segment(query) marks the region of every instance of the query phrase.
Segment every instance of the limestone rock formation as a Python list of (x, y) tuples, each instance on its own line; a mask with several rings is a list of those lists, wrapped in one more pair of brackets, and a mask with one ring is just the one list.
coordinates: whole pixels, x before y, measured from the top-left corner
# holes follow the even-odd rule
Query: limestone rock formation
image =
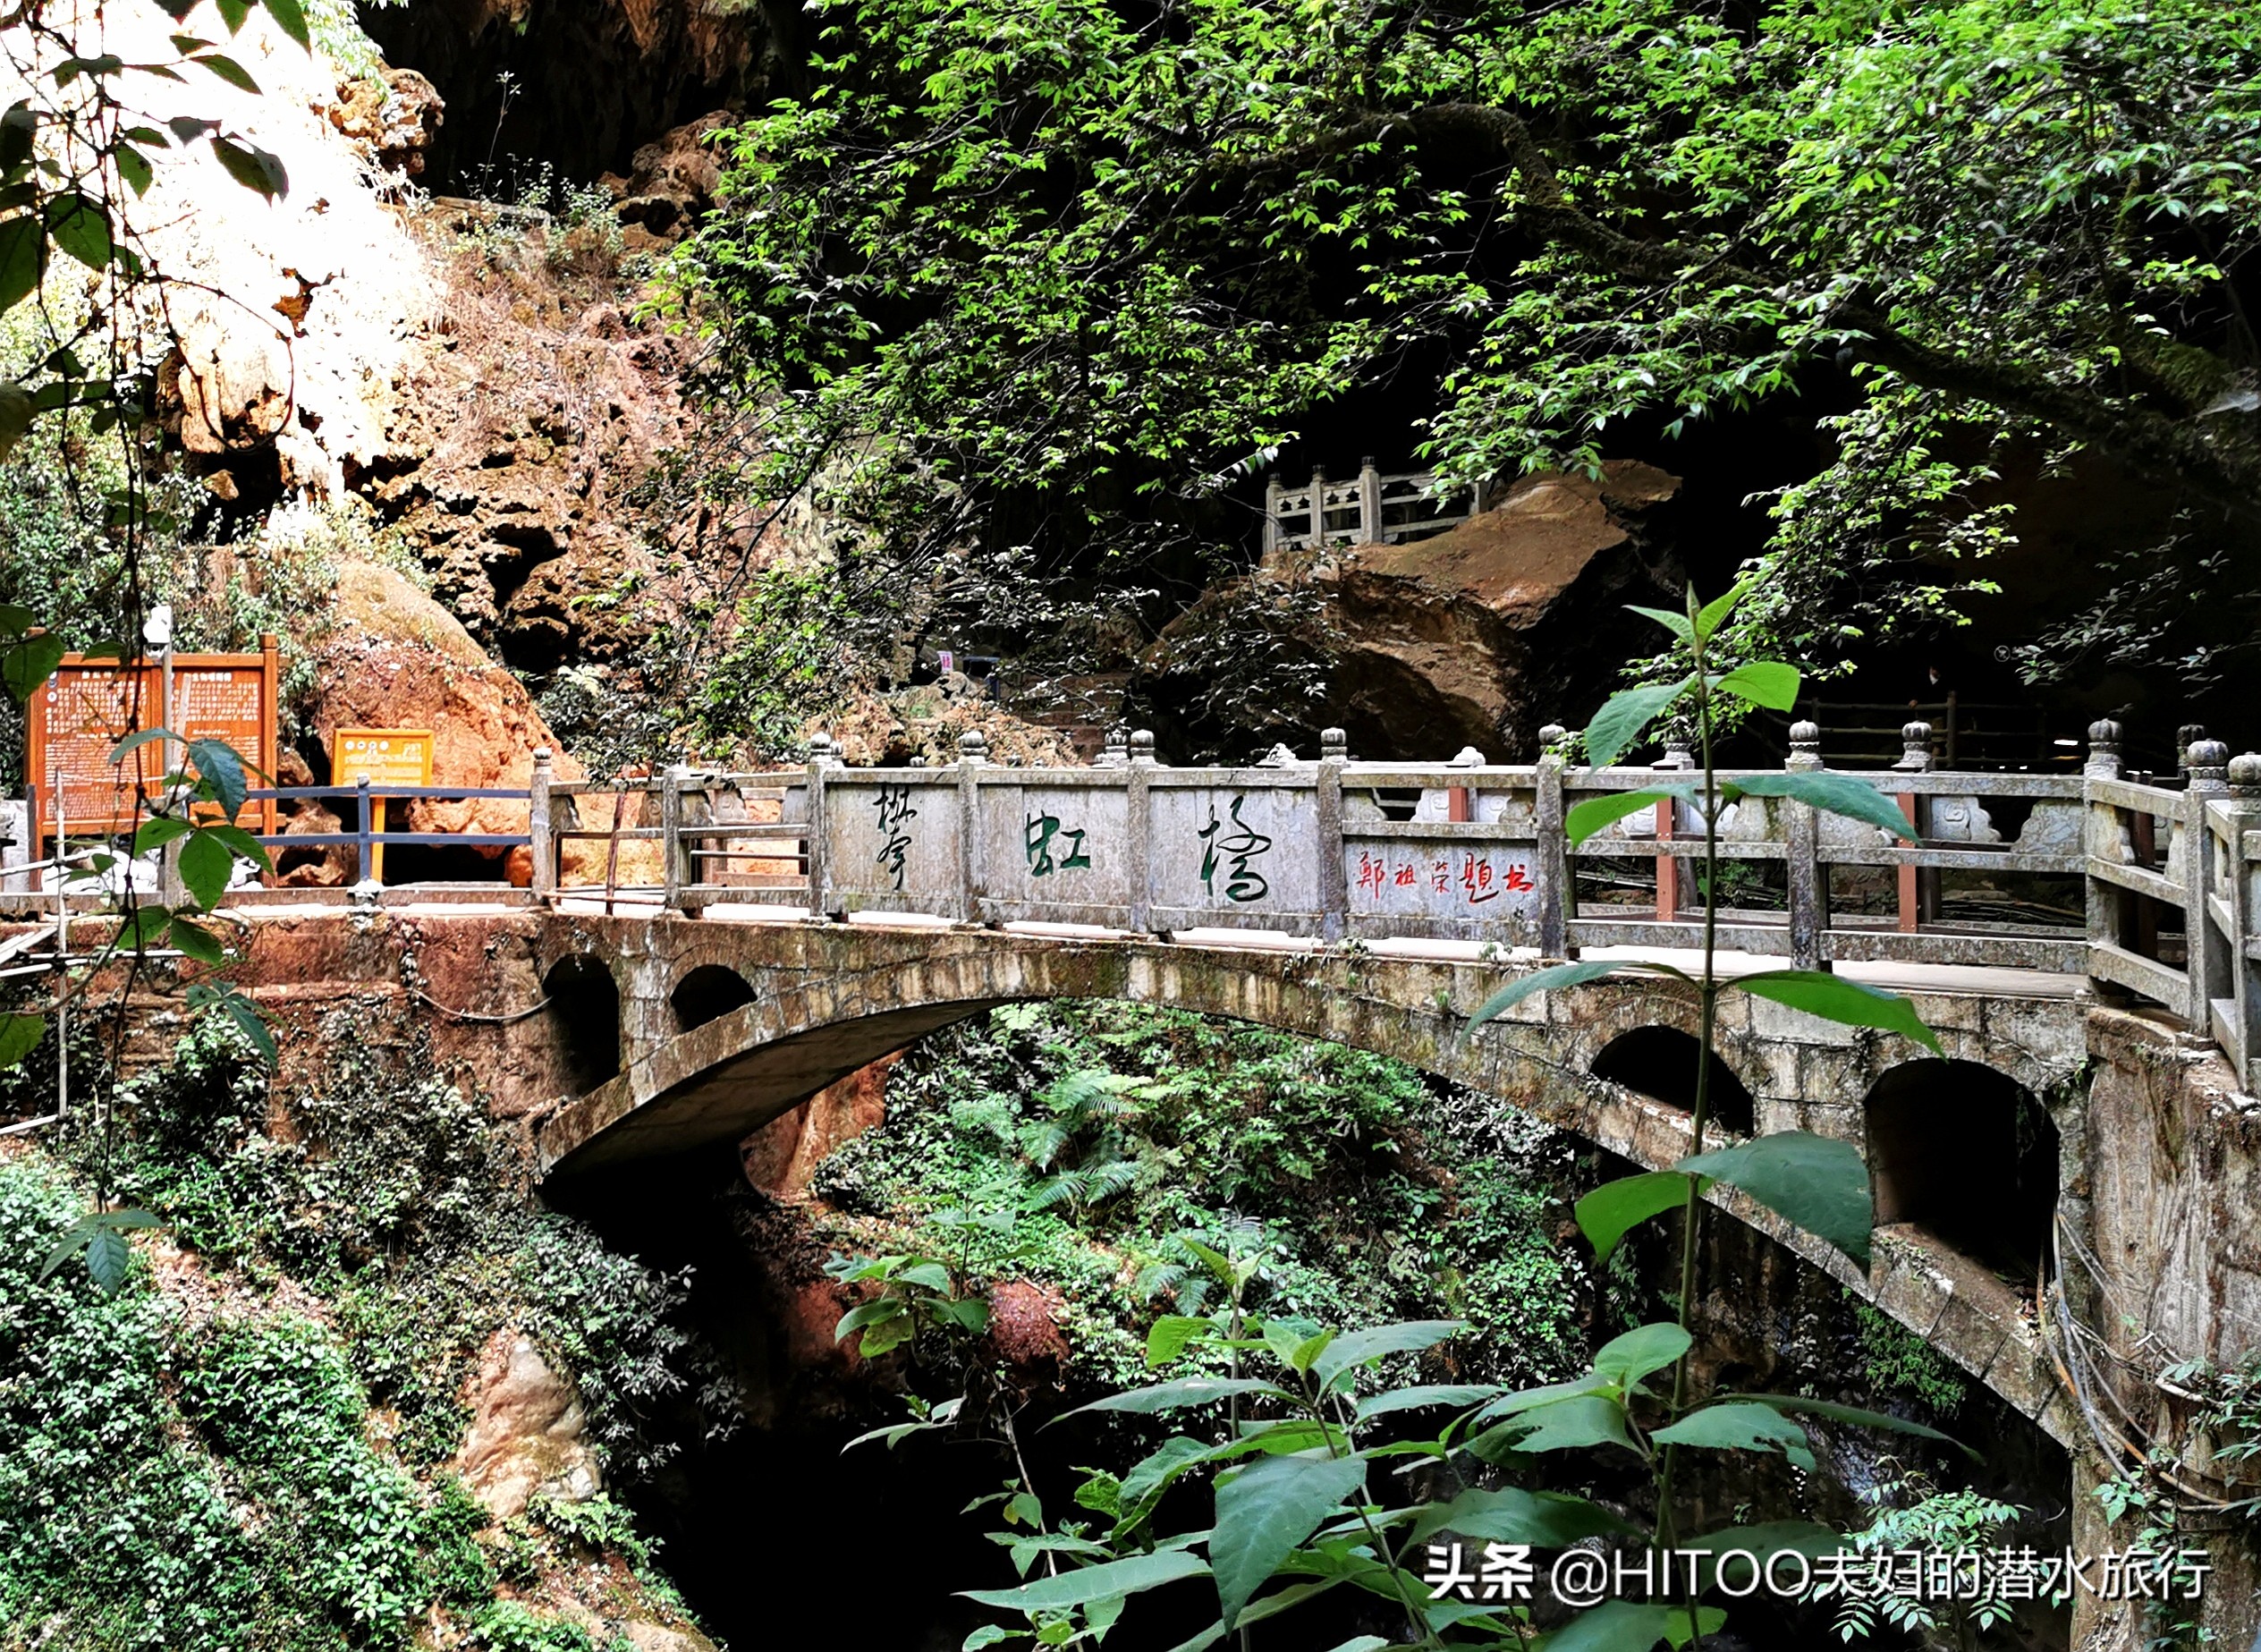
[(467, 1398), (472, 1418), (453, 1465), (483, 1508), (498, 1521), (518, 1515), (538, 1489), (576, 1501), (601, 1490), (601, 1476), (587, 1439), (583, 1409), (571, 1385), (549, 1366), (530, 1339), (507, 1328), (498, 1332), (486, 1343)]
[(635, 151), (628, 176), (607, 174), (602, 180), (614, 195), (620, 219), (656, 237), (678, 236), (711, 205), (720, 183), (721, 169), (708, 139), (733, 119), (728, 111), (716, 111), (673, 129)]

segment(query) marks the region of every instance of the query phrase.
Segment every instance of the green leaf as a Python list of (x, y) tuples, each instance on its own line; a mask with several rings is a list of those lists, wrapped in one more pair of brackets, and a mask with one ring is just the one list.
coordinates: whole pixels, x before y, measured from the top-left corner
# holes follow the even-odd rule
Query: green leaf
[(1614, 962), (1590, 962), (1546, 967), (1515, 978), (1483, 1003), (1468, 1022), (1470, 1032), (1537, 992), (1603, 979), (1619, 971), (1622, 966)]
[(1627, 817), (1669, 800), (1683, 802), (1692, 808), (1701, 807), (1695, 787), (1685, 785), (1670, 785), (1587, 798), (1572, 807), (1565, 818), (1565, 830), (1572, 847), (1581, 845), (1600, 831)]
[(1353, 1413), (1356, 1422), (1362, 1424), (1375, 1418), (1407, 1411), (1439, 1406), (1463, 1407), (1477, 1405), (1501, 1395), (1504, 1391), (1500, 1385), (1422, 1385), (1391, 1390), (1359, 1400)]
[(1675, 1608), (1613, 1599), (1577, 1617), (1546, 1640), (1547, 1652), (1649, 1652), (1661, 1640), (1665, 1639)]
[(0, 653), (0, 679), (19, 705), (28, 705), (30, 699), (52, 675), (67, 650), (62, 638), (52, 634), (28, 638)]
[(1617, 1400), (1603, 1394), (1587, 1394), (1555, 1402), (1525, 1413), (1520, 1422), (1531, 1430), (1512, 1443), (1512, 1451), (1527, 1453), (1579, 1449), (1607, 1444), (1639, 1452), (1626, 1429), (1624, 1407)]
[(1900, 1034), (1939, 1055), (1943, 1053), (1936, 1035), (1919, 1019), (1911, 1002), (1901, 995), (1825, 971), (1775, 970), (1739, 977), (1723, 984), (1728, 989), (1742, 991), (1837, 1024), (1874, 1028)]
[(226, 845), (205, 832), (192, 833), (179, 852), (179, 871), (182, 882), (200, 909), (208, 911), (217, 905), (225, 894), (236, 861)]
[(187, 834), (193, 829), (188, 821), (173, 817), (157, 816), (145, 820), (136, 831), (132, 842), (132, 851), (139, 856)]
[(0, 635), (21, 635), (35, 623), (36, 616), (30, 609), (13, 604), (0, 604)]
[(1119, 1496), (1124, 1523), (1135, 1524), (1143, 1518), (1160, 1494), (1184, 1471), (1209, 1458), (1215, 1448), (1204, 1442), (1179, 1435), (1165, 1441), (1164, 1444), (1132, 1467), (1121, 1482)]
[(1672, 1171), (1640, 1173), (1605, 1183), (1577, 1200), (1573, 1212), (1579, 1225), (1595, 1249), (1597, 1260), (1605, 1262), (1626, 1233), (1639, 1224), (1664, 1212), (1684, 1207), (1689, 1178)]
[(310, 50), (310, 37), (307, 21), (299, 0), (265, 0), (266, 7), (270, 16), (284, 33), (303, 50)]
[[(257, 96), (260, 90), (258, 82), (234, 60), (222, 54), (209, 52), (191, 57), (189, 61), (206, 69), (224, 82), (241, 90)], [(214, 141), (216, 150), (223, 140), (216, 138)]]
[(1686, 1355), (1692, 1343), (1689, 1333), (1675, 1323), (1657, 1322), (1641, 1326), (1613, 1339), (1596, 1353), (1593, 1361), (1594, 1372), (1622, 1392), (1629, 1391), (1649, 1375), (1671, 1366)]
[(4, 311), (29, 296), (38, 286), (42, 268), (45, 237), (39, 220), (27, 214), (0, 223), (0, 311)]
[(1732, 694), (1749, 703), (1770, 709), (1787, 712), (1794, 707), (1800, 688), (1800, 675), (1793, 666), (1779, 662), (1749, 662), (1727, 674), (1715, 686), (1721, 691)]
[(176, 917), (169, 927), (168, 936), (172, 945), (190, 959), (210, 965), (218, 965), (225, 962), (226, 953), (217, 936), (184, 918)]
[(1811, 1470), (1815, 1465), (1808, 1438), (1801, 1426), (1761, 1403), (1719, 1401), (1694, 1411), (1651, 1436), (1652, 1443), (1687, 1445), (1704, 1449), (1766, 1451), (1779, 1450), (1799, 1467)]
[(271, 872), (273, 866), (267, 848), (249, 831), (240, 826), (220, 823), (200, 826), (196, 829), (224, 844), (235, 857), (250, 862), (262, 870)]
[(1557, 1493), (1535, 1493), (1514, 1487), (1494, 1490), (1471, 1489), (1461, 1493), (1448, 1504), (1430, 1504), (1415, 1521), (1409, 1539), (1418, 1544), (1443, 1529), (1470, 1539), (1553, 1548), (1566, 1547), (1589, 1537), (1617, 1535), (1635, 1529), (1586, 1498)]
[(1851, 1143), (1800, 1131), (1774, 1133), (1681, 1161), (1675, 1168), (1683, 1173), (1700, 1173), (1737, 1187), (1795, 1225), (1834, 1245), (1865, 1268), (1868, 1262), (1873, 1215), (1867, 1168)]
[[(16, 449), (29, 432), (37, 411), (33, 394), (18, 381), (0, 381), (0, 460), (4, 460)], [(19, 635), (28, 627), (19, 624), (9, 629), (9, 634)]]
[(226, 741), (215, 738), (199, 738), (187, 742), (187, 758), (219, 801), (232, 822), (242, 807), (248, 790), (242, 758)]
[(1254, 1394), (1285, 1399), (1292, 1397), (1273, 1384), (1256, 1378), (1186, 1378), (1112, 1395), (1063, 1414), (1069, 1417), (1087, 1411), (1122, 1411), (1140, 1414), (1151, 1414), (1214, 1403), (1235, 1397)]
[(1668, 630), (1682, 643), (1691, 643), (1696, 638), (1695, 627), (1687, 614), (1674, 611), (1628, 604), (1629, 611), (1650, 619)]
[(927, 1261), (915, 1264), (896, 1275), (902, 1283), (918, 1284), (934, 1292), (946, 1294), (952, 1291), (952, 1282), (947, 1269), (938, 1262)]
[(1332, 1340), (1311, 1368), (1323, 1391), (1333, 1386), (1337, 1377), (1393, 1353), (1420, 1351), (1447, 1339), (1464, 1329), (1467, 1322), (1456, 1319), (1399, 1323), (1350, 1332)]
[(1684, 679), (1676, 683), (1645, 685), (1623, 690), (1612, 697), (1595, 716), (1585, 733), (1588, 761), (1596, 767), (1609, 767), (1632, 744), (1649, 723), (1677, 701), (1691, 685), (1693, 679)]
[(13, 1067), (24, 1060), (38, 1045), (45, 1035), (47, 1024), (45, 1017), (38, 1014), (11, 1013), (0, 1019), (0, 1069)]
[(191, 1009), (199, 1012), (219, 1012), (228, 1017), (261, 1055), (270, 1069), (277, 1063), (277, 1049), (273, 1034), (249, 999), (235, 988), (200, 981), (191, 984), (187, 998)]
[(1215, 1328), (1207, 1319), (1182, 1315), (1163, 1315), (1149, 1330), (1146, 1348), (1146, 1363), (1149, 1368), (1164, 1366), (1176, 1360), (1192, 1341), (1213, 1334)]
[(94, 270), (107, 271), (113, 254), (112, 229), (106, 214), (97, 201), (75, 191), (51, 197), (44, 209), (48, 235), (56, 247)]
[(113, 149), (114, 159), (121, 177), (133, 191), (137, 197), (146, 195), (153, 181), (153, 170), (149, 162), (139, 150), (127, 144), (120, 143)]
[[(288, 192), (287, 173), (281, 159), (271, 152), (252, 145), (241, 145), (215, 134), (210, 141), (216, 157), (236, 182), (271, 199)], [(208, 64), (215, 59), (200, 58), (196, 61)]]
[(1332, 1648), (1330, 1652), (1378, 1652), (1394, 1644), (1387, 1639), (1377, 1635), (1368, 1634), (1356, 1637)]
[(125, 1235), (114, 1226), (97, 1223), (85, 1243), (88, 1272), (106, 1296), (114, 1296), (125, 1280), (131, 1259), (131, 1249)]
[(214, 0), (215, 6), (231, 36), (237, 33), (251, 11), (251, 0)]
[(1917, 842), (1911, 826), (1897, 804), (1867, 782), (1853, 776), (1820, 770), (1766, 774), (1739, 778), (1735, 785), (1746, 796), (1793, 798), (1822, 810), (1859, 820), (1910, 843)]
[(1703, 607), (1697, 615), (1694, 629), (1699, 640), (1708, 641), (1744, 596), (1756, 584), (1756, 576), (1747, 575), (1735, 582), (1729, 590)]
[(1364, 1483), (1365, 1464), (1357, 1458), (1285, 1456), (1264, 1458), (1217, 1484), (1216, 1516), (1208, 1547), (1220, 1601), (1222, 1622), (1231, 1627), (1257, 1590), (1278, 1571), (1282, 1563)]
[(1029, 1613), (1056, 1611), (1150, 1589), (1187, 1578), (1207, 1575), (1211, 1568), (1197, 1555), (1180, 1550), (1159, 1552), (1072, 1570), (1008, 1590), (970, 1590), (958, 1592), (977, 1603), (1002, 1609)]
[(1753, 1401), (1783, 1411), (1809, 1413), (1851, 1425), (1906, 1434), (1941, 1442), (1977, 1459), (1979, 1454), (1952, 1436), (1924, 1425), (1884, 1413), (1800, 1396), (1734, 1394), (1720, 1395), (1721, 1399)]

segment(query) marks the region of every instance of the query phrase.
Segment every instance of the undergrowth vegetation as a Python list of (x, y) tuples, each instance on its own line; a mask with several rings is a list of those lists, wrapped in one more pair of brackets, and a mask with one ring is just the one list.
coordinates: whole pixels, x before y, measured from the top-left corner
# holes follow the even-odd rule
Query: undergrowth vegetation
[(1571, 1141), (1474, 1091), (1436, 1084), (1387, 1057), (1167, 1010), (1091, 1003), (1011, 1006), (924, 1042), (890, 1080), (886, 1123), (834, 1153), (819, 1170), (816, 1190), (841, 1213), (828, 1238), (846, 1251), (915, 1250), (945, 1257), (972, 1277), (1016, 1276), (1059, 1288), (1080, 1380), (1134, 1381), (1144, 1369), (1146, 1322), (1199, 1287), (1182, 1239), (1254, 1224), (1272, 1243), (1268, 1308), (1331, 1321), (1452, 1315), (1479, 1329), (1467, 1342), (1485, 1377), (1544, 1382), (1582, 1359), (1588, 1331), (1615, 1312), (1610, 1287), (1554, 1239), (1565, 1217), (1560, 1190), (1579, 1173)]
[[(610, 1250), (586, 1226), (533, 1208), (519, 1160), (478, 1101), (436, 1072), (428, 1052), (364, 1046), (343, 1010), (323, 1031), (328, 1063), (275, 1107), (267, 1072), (218, 1020), (203, 1020), (179, 1043), (172, 1063), (122, 1085), (111, 1174), (122, 1195), (162, 1217), (173, 1243), (138, 1262), (124, 1290), (106, 1299), (78, 1269), (39, 1277), (40, 1258), (79, 1204), (97, 1137), (77, 1131), (0, 1163), (0, 1648), (392, 1648), (408, 1645), (437, 1610), (450, 1646), (596, 1652), (586, 1630), (528, 1601), (498, 1599), (610, 1555), (629, 1575), (647, 1573), (654, 1557), (625, 1510), (602, 1496), (580, 1504), (537, 1496), (525, 1513), (497, 1525), (450, 1470), (470, 1419), (464, 1395), (483, 1347), (498, 1331), (525, 1332), (577, 1383), (598, 1460), (610, 1477), (632, 1483), (653, 1474), (702, 1422), (680, 1414), (708, 1404), (707, 1427), (726, 1427), (720, 1364), (682, 1326), (686, 1282)], [(680, 1605), (652, 1572), (634, 1590), (665, 1611)]]

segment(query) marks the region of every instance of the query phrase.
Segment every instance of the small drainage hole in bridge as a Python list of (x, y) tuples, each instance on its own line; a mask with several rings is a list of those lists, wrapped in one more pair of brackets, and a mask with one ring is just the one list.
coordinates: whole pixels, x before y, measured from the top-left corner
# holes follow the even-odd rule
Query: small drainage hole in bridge
[(1869, 1092), (1865, 1110), (1869, 1161), (1877, 1224), (1912, 1224), (1999, 1272), (2028, 1281), (2049, 1271), (2053, 1223), (2059, 1192), (2059, 1132), (2040, 1104), (2017, 1081), (1977, 1063), (1927, 1059), (1905, 1063), (1886, 1073)]
[[(1650, 1026), (1630, 1031), (1612, 1041), (1595, 1060), (1592, 1074), (1674, 1108), (1692, 1113), (1695, 1100), (1696, 1065), (1700, 1046), (1694, 1037), (1672, 1028)], [(1707, 1101), (1710, 1121), (1727, 1131), (1744, 1135), (1753, 1133), (1757, 1119), (1754, 1097), (1716, 1052), (1708, 1055)]]
[(544, 983), (547, 1014), (557, 1031), (557, 1050), (563, 1089), (571, 1096), (585, 1095), (620, 1072), (620, 1004), (618, 989), (610, 972), (597, 959), (577, 954), (561, 961), (547, 973)]
[(750, 985), (735, 971), (723, 965), (703, 965), (690, 971), (671, 993), (670, 1003), (680, 1031), (687, 1032), (754, 1001), (755, 994)]

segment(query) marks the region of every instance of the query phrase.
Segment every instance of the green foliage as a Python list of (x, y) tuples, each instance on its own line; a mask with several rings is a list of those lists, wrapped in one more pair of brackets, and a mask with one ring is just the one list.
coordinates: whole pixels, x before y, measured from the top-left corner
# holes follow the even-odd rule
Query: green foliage
[(495, 1601), (482, 1611), (473, 1623), (469, 1645), (478, 1652), (598, 1652), (586, 1631), (564, 1618), (512, 1601)]
[[(1598, 465), (1617, 431), (1682, 428), (1818, 392), (1844, 408), (1816, 421), (1833, 453), (1774, 496), (1766, 580), (1723, 639), (1736, 658), (1776, 650), (1826, 665), (1858, 640), (1952, 623), (1971, 559), (2011, 539), (2016, 515), (1989, 487), (2003, 448), (2088, 444), (2206, 514), (2148, 555), (2174, 572), (2153, 631), (2067, 629), (2070, 649), (2159, 662), (2239, 647), (2254, 594), (2247, 559), (2224, 556), (2200, 521), (2251, 510), (2261, 453), (2246, 407), (2250, 337), (2230, 275), (2261, 228), (2261, 21), (2203, 0), (2135, 7), (2081, 0), (1825, 1), (1725, 13), (1655, 0), (1420, 8), (1203, 0), (1156, 12), (1066, 0), (1034, 15), (1008, 0), (831, 0), (811, 7), (808, 78), (724, 140), (725, 198), (682, 258), (687, 303), (724, 336), (749, 388), (775, 407), (779, 488), (820, 477), (830, 500), (911, 558), (970, 541), (1120, 560), (1201, 538), (1199, 503), (1258, 469), (1322, 405), (1382, 383), (1427, 406), (1426, 451), (1453, 479)], [(2238, 617), (2206, 611), (2205, 591), (2239, 595)]]
[(744, 746), (763, 758), (790, 755), (799, 746), (802, 722), (832, 700), (846, 679), (847, 659), (843, 639), (845, 596), (836, 574), (827, 566), (795, 567), (775, 563), (753, 575), (728, 621), (728, 640), (718, 656), (690, 686), (689, 708), (698, 740), (709, 745)]
[[(1911, 1549), (1927, 1553), (1976, 1552), (2001, 1546), (2021, 1510), (1970, 1491), (1940, 1492), (1918, 1473), (1898, 1474), (1861, 1495), (1876, 1512), (1869, 1525), (1848, 1535), (1847, 1547), (1862, 1555)], [(1974, 1579), (1970, 1594), (1933, 1602), (1903, 1594), (1841, 1599), (1833, 1625), (1841, 1640), (1868, 1639), (1882, 1628), (1931, 1636), (1943, 1631), (1952, 1636), (1957, 1646), (1970, 1645), (1970, 1635), (2010, 1622), (2014, 1610), (1994, 1577)], [(1814, 1598), (1829, 1598), (1828, 1585), (1816, 1588)], [(2070, 1598), (2069, 1589), (2056, 1599), (2060, 1605)]]
[(1861, 1377), (1871, 1388), (1914, 1400), (1939, 1417), (1953, 1417), (1969, 1395), (1969, 1382), (1955, 1366), (1917, 1334), (1867, 1303), (1851, 1300), (1857, 1329)]
[[(1271, 1237), (1263, 1299), (1269, 1311), (1353, 1322), (1397, 1315), (1464, 1317), (1485, 1331), (1468, 1349), (1484, 1371), (1539, 1381), (1573, 1360), (1596, 1285), (1556, 1250), (1549, 1231), (1560, 1216), (1549, 1186), (1571, 1170), (1562, 1140), (1475, 1092), (1434, 1086), (1403, 1065), (1358, 1051), (1173, 1012), (1095, 1003), (1013, 1006), (924, 1041), (891, 1080), (886, 1122), (830, 1156), (817, 1170), (817, 1190), (848, 1216), (833, 1237), (854, 1253), (942, 1258), (959, 1280), (1021, 1275), (1062, 1287), (1079, 1365), (1098, 1381), (1134, 1382), (1146, 1365), (1146, 1323), (1157, 1304), (1199, 1315), (1214, 1301), (1215, 1281), (1181, 1234), (1216, 1235), (1246, 1222)], [(967, 1224), (967, 1212), (998, 1212), (1003, 1225)]]

